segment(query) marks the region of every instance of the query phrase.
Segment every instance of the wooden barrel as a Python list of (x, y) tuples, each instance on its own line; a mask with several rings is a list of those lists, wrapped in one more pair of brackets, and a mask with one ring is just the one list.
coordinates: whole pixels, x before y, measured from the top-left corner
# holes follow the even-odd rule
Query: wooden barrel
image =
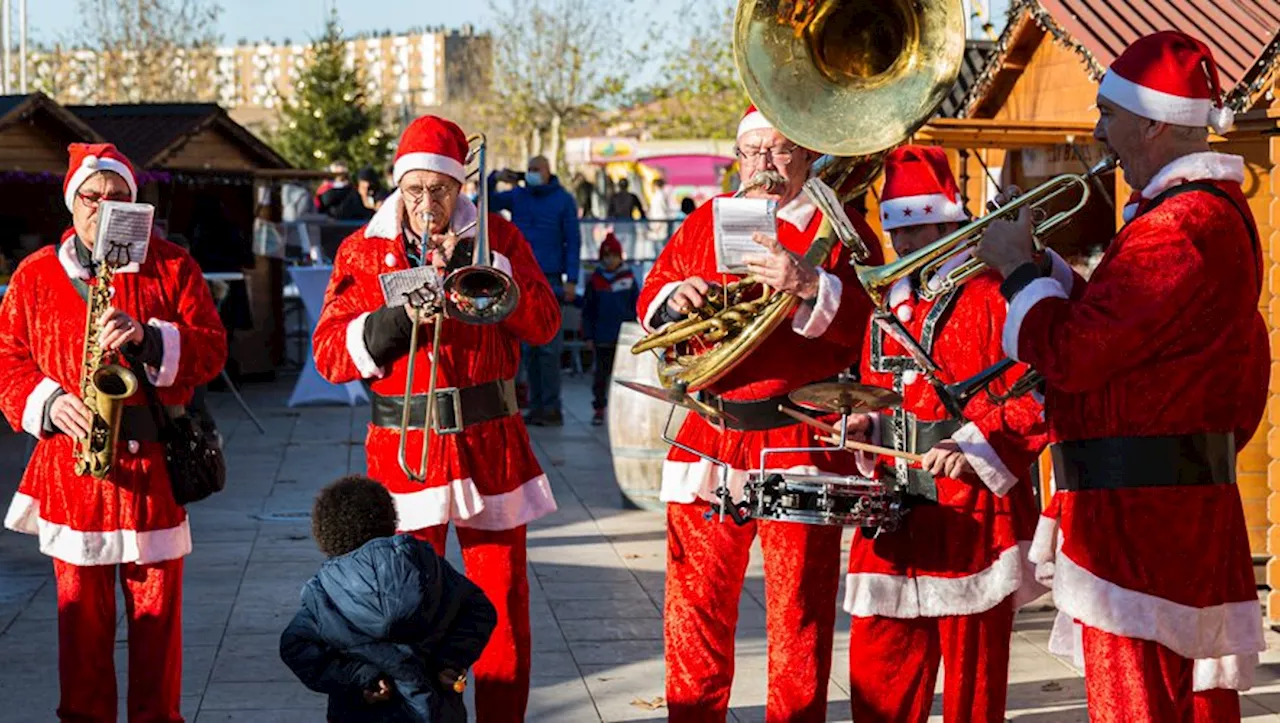
[[(662, 439), (662, 432), (673, 405), (611, 383), (608, 404), (608, 427), (615, 476), (621, 492), (623, 505), (659, 511), (665, 507), (659, 500), (662, 465), (669, 447)], [(655, 358), (652, 353), (637, 355), (630, 353), (630, 347), (645, 335), (639, 323), (630, 322), (622, 324), (613, 367), (613, 379), (633, 381), (659, 387)], [(672, 434), (679, 429), (688, 410), (677, 406), (671, 427)]]

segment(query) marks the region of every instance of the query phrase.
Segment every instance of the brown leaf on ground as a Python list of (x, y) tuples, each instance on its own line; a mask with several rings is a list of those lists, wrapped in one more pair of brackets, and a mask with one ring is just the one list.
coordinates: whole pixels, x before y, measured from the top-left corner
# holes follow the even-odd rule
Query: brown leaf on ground
[(650, 700), (645, 700), (640, 698), (636, 698), (631, 701), (630, 705), (648, 710), (655, 710), (667, 707), (665, 700), (662, 696), (658, 696)]

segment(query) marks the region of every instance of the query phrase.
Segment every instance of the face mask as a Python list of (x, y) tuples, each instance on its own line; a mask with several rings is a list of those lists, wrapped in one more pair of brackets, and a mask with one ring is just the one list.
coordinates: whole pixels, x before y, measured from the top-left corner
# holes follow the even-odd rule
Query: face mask
[(535, 186), (542, 185), (544, 181), (540, 172), (535, 172), (531, 171), (526, 173), (525, 180), (527, 186)]

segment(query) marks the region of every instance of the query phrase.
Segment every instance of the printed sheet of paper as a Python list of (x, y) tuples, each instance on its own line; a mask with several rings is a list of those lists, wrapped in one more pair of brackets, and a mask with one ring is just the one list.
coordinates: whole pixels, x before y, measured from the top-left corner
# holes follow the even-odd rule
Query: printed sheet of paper
[(112, 264), (142, 263), (146, 260), (155, 208), (151, 204), (110, 201), (102, 201), (99, 206), (98, 212), (99, 218), (97, 238), (94, 245), (93, 259), (98, 262), (106, 260)]
[(442, 297), (443, 287), (438, 271), (433, 266), (423, 266), (380, 274), (379, 281), (383, 292), (385, 305), (389, 307), (400, 307), (409, 302), (413, 295), (417, 295), (416, 301), (429, 303)]
[(776, 202), (768, 199), (729, 198), (715, 198), (713, 202), (715, 248), (718, 273), (746, 274), (745, 257), (765, 253), (764, 247), (753, 240), (753, 234), (758, 232), (776, 237)]

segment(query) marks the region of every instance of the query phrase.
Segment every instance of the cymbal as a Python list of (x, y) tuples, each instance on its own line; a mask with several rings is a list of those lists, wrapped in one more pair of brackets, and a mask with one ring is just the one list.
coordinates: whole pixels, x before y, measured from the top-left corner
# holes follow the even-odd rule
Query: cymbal
[(902, 396), (888, 389), (849, 382), (828, 382), (807, 385), (795, 390), (789, 394), (790, 400), (797, 405), (812, 410), (834, 413), (867, 412), (902, 405)]
[(677, 388), (667, 389), (629, 380), (613, 379), (614, 383), (631, 390), (668, 403), (683, 407), (705, 417), (718, 418), (728, 421), (736, 421), (735, 417), (706, 405), (683, 390)]

